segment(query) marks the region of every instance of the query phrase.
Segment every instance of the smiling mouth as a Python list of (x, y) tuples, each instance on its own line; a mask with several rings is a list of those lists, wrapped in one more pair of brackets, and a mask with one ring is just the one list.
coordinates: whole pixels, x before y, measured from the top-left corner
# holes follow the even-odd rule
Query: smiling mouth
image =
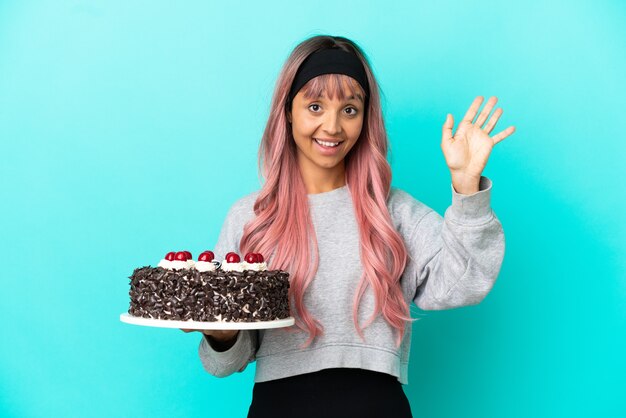
[(339, 146), (343, 141), (335, 142), (326, 141), (318, 140), (317, 138), (313, 138), (314, 141), (320, 145), (325, 147), (332, 148)]

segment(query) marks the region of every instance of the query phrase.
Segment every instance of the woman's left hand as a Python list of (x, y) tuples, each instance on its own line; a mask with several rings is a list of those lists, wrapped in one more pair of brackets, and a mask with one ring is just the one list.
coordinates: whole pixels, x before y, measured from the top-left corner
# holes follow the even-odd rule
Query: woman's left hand
[(487, 119), (497, 100), (496, 96), (491, 97), (474, 123), (473, 121), (484, 99), (482, 96), (477, 96), (466, 113), (453, 136), (452, 131), (454, 124), (454, 120), (451, 114), (447, 115), (446, 120), (443, 126), (441, 147), (447, 164), (451, 172), (453, 187), (458, 193), (471, 194), (479, 191), (480, 178), (485, 167), (493, 146), (515, 132), (515, 126), (510, 126), (492, 137), (489, 136), (503, 112), (501, 107), (496, 110), (486, 123)]

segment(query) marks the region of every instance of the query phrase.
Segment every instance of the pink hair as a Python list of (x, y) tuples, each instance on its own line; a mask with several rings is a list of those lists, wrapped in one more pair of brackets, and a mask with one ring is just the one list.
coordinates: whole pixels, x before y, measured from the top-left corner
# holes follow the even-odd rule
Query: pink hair
[[(357, 54), (365, 67), (370, 87), (369, 102), (365, 113), (361, 135), (345, 158), (346, 182), (349, 186), (359, 227), (361, 254), (364, 271), (354, 299), (353, 316), (354, 326), (363, 341), (364, 336), (358, 321), (358, 308), (367, 284), (373, 288), (376, 303), (374, 311), (365, 328), (381, 313), (387, 322), (398, 331), (397, 346), (401, 344), (405, 329), (405, 321), (411, 321), (408, 303), (404, 300), (399, 281), (407, 262), (407, 252), (402, 238), (394, 227), (386, 204), (391, 188), (391, 168), (386, 158), (388, 142), (382, 114), (378, 86), (364, 54), (356, 44), (343, 37), (318, 35), (305, 40), (294, 49), (281, 70), (273, 96), (270, 113), (259, 150), (259, 172), (266, 180), (254, 204), (255, 217), (244, 228), (239, 250), (243, 254), (253, 251), (271, 255), (267, 261), (272, 268), (287, 270), (291, 276), (289, 296), (297, 327), (310, 334), (303, 347), (308, 346), (317, 335), (323, 334), (323, 325), (313, 318), (304, 305), (304, 293), (316, 274), (319, 261), (316, 236), (309, 210), (307, 192), (299, 170), (294, 139), (286, 116), (288, 93), (297, 70), (305, 58), (315, 50), (335, 45)], [(331, 97), (345, 98), (342, 86), (347, 85), (353, 94), (365, 95), (359, 83), (347, 76), (339, 74), (325, 74), (310, 80), (302, 89), (306, 97), (317, 97), (323, 90)]]

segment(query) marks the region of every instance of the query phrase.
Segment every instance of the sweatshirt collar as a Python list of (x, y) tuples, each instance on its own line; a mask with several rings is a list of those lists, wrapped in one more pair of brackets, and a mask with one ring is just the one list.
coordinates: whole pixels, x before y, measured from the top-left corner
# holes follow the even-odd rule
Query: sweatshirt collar
[(326, 192), (311, 194), (307, 194), (310, 204), (318, 204), (337, 201), (343, 199), (349, 195), (349, 189), (347, 183), (345, 185), (335, 189)]

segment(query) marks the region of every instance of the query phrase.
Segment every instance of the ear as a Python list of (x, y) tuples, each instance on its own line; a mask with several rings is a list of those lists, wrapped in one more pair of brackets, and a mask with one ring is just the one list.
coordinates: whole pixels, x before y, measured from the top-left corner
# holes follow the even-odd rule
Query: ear
[(291, 111), (287, 110), (286, 112), (286, 116), (289, 123), (291, 124), (292, 122), (291, 115)]

